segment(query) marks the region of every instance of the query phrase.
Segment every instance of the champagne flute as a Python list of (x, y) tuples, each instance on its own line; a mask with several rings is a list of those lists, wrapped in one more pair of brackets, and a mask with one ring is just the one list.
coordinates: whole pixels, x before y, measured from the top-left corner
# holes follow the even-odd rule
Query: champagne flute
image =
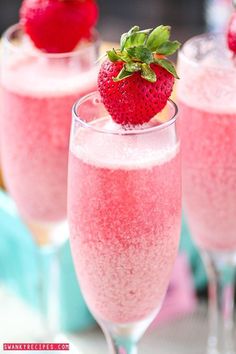
[(208, 354), (231, 354), (235, 352), (233, 325), (234, 309), (234, 295), (236, 252), (236, 145), (236, 69), (226, 44), (225, 36), (218, 34), (204, 34), (193, 38), (186, 42), (179, 54), (178, 66), (181, 79), (178, 86), (178, 99), (181, 121), (181, 130), (183, 161), (183, 194), (185, 211), (192, 235), (200, 249), (207, 271), (209, 282), (209, 319)]
[[(45, 326), (46, 335), (57, 333), (59, 321), (59, 283), (59, 266), (58, 251), (60, 246), (68, 236), (66, 217), (67, 180), (67, 166), (71, 107), (76, 98), (96, 87), (97, 68), (94, 64), (98, 56), (99, 44), (99, 39), (96, 32), (92, 41), (69, 53), (60, 53), (52, 54), (44, 53), (35, 48), (23, 31), (20, 24), (16, 24), (8, 29), (3, 36), (2, 43), (1, 78), (1, 160), (5, 184), (10, 194), (16, 203), (21, 216), (30, 229), (35, 242), (38, 247), (39, 270), (38, 283), (39, 304), (46, 317)], [(49, 258), (48, 265), (45, 269), (45, 256)]]
[[(152, 119), (146, 127), (125, 129), (112, 121), (102, 103), (98, 93), (94, 92), (79, 100), (73, 108), (73, 121), (71, 130), (68, 187), (68, 214), (71, 248), (75, 267), (84, 297), (92, 313), (104, 331), (111, 353), (121, 353), (132, 354), (137, 353), (137, 343), (160, 309), (166, 291), (177, 252), (179, 240), (181, 212), (181, 182), (179, 140), (177, 126), (177, 107), (172, 101), (168, 102), (164, 112)], [(161, 115), (166, 116), (166, 122), (161, 122)]]

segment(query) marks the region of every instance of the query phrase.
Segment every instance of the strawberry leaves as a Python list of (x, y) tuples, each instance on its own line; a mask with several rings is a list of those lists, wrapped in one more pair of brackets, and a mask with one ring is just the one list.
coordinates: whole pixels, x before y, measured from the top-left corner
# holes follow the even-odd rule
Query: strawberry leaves
[(179, 79), (179, 78), (176, 71), (174, 66), (173, 63), (166, 59), (155, 59), (155, 63), (164, 68), (165, 69), (170, 73), (177, 79)]
[(141, 46), (130, 47), (132, 48), (127, 48), (127, 52), (130, 57), (134, 60), (139, 61), (144, 63), (149, 64), (153, 62), (153, 56), (151, 50), (150, 50), (146, 47), (143, 45), (139, 45)]
[(120, 60), (120, 57), (116, 52), (114, 48), (111, 50), (107, 51), (107, 55), (110, 61), (112, 62), (116, 62), (116, 61)]
[(155, 72), (151, 69), (149, 65), (145, 63), (143, 63), (141, 69), (141, 77), (147, 80), (148, 81), (153, 83), (156, 82), (156, 76)]
[(157, 48), (166, 42), (170, 37), (170, 32), (171, 30), (170, 26), (165, 26), (161, 25), (161, 26), (156, 27), (150, 34), (147, 40), (146, 44), (149, 49), (153, 52), (156, 52)]
[(174, 54), (180, 47), (180, 43), (177, 41), (172, 41), (172, 42), (168, 40), (166, 42), (159, 46), (157, 50), (158, 54), (161, 54), (166, 56)]
[(142, 45), (145, 43), (147, 37), (150, 32), (150, 30), (149, 29), (141, 31), (140, 30), (139, 26), (133, 26), (128, 32), (123, 34), (121, 37), (120, 46), (122, 51), (126, 48)]
[(131, 62), (127, 63), (126, 62), (125, 67), (126, 71), (131, 72), (131, 73), (141, 71), (142, 65), (141, 63)]
[(125, 67), (126, 66), (124, 66), (117, 76), (114, 78), (113, 79), (114, 82), (120, 81), (133, 75), (133, 71), (127, 71)]
[(113, 49), (108, 51), (107, 55), (110, 61), (114, 62), (119, 61), (125, 62), (124, 66), (118, 75), (114, 79), (114, 81), (119, 81), (131, 76), (134, 72), (140, 72), (142, 78), (154, 83), (157, 79), (154, 71), (151, 69), (150, 64), (153, 63), (162, 67), (170, 73), (176, 78), (178, 78), (174, 65), (165, 57), (175, 53), (179, 48), (181, 44), (177, 41), (171, 41), (170, 38), (171, 27), (161, 25), (153, 29), (140, 30), (139, 26), (135, 26), (121, 36), (120, 45), (120, 49)]

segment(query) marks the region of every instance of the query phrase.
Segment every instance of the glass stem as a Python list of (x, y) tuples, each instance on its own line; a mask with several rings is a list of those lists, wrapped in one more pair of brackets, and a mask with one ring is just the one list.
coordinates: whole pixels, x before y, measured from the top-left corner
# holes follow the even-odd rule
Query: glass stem
[(208, 302), (209, 320), (208, 349), (207, 354), (235, 354), (234, 333), (234, 297), (235, 273), (235, 260), (231, 255), (208, 252), (204, 252), (202, 253), (209, 281), (209, 298)]
[(38, 294), (39, 304), (38, 302), (39, 309), (42, 319), (42, 329), (43, 331), (42, 340), (53, 340), (59, 331), (59, 295), (60, 293), (59, 288), (60, 284), (59, 279), (60, 270), (59, 257), (59, 251), (58, 247), (54, 246), (43, 246), (38, 248)]
[(137, 348), (137, 344), (145, 332), (156, 316), (159, 311), (159, 308), (149, 316), (143, 320), (131, 323), (123, 324), (119, 324), (101, 320), (101, 319), (97, 318), (97, 321), (102, 329), (106, 338), (107, 343), (109, 348), (109, 354), (137, 354), (138, 352)]
[(109, 350), (109, 354), (136, 354), (138, 353), (137, 348), (137, 343), (134, 343), (130, 338), (124, 337), (126, 338), (113, 336), (113, 335), (106, 331), (104, 331), (106, 339), (108, 344)]

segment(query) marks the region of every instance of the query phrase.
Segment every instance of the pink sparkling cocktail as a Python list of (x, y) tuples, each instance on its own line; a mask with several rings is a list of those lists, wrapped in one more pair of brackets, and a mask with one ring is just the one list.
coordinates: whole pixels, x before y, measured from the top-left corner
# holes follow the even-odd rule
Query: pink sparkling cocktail
[(179, 74), (181, 78), (178, 88), (178, 95), (180, 112), (183, 156), (183, 193), (185, 210), (192, 234), (198, 245), (203, 249), (218, 251), (231, 251), (236, 250), (236, 140), (236, 69), (229, 52), (225, 47), (224, 37), (205, 36), (196, 37), (192, 42), (187, 43), (179, 57)]
[[(155, 118), (144, 128), (127, 130), (114, 123), (101, 107), (99, 100), (91, 95), (74, 108), (79, 118), (74, 118), (70, 149), (68, 191), (68, 212), (71, 236), (71, 245), (75, 266), (82, 290), (89, 307), (98, 320), (107, 321), (111, 323), (127, 324), (141, 321), (153, 316), (160, 307), (167, 288), (178, 247), (181, 209), (181, 190), (179, 145), (174, 119), (162, 124)], [(168, 114), (174, 115), (173, 106), (169, 103), (167, 109)], [(86, 116), (86, 105), (89, 105), (91, 114)]]
[(1, 148), (2, 164), (5, 182), (9, 191), (16, 203), (23, 218), (30, 222), (45, 223), (62, 221), (66, 216), (66, 210), (67, 166), (71, 109), (74, 102), (77, 98), (92, 90), (96, 87), (97, 69), (94, 65), (97, 54), (97, 43), (88, 44), (76, 51), (66, 54), (47, 54), (40, 52), (29, 43), (18, 27), (14, 25), (6, 34), (3, 40), (4, 52), (2, 65), (1, 120)]
[(200, 249), (208, 277), (209, 297), (209, 324), (207, 353), (235, 353), (234, 302), (236, 251), (236, 135), (236, 75), (235, 56), (227, 48), (226, 35), (212, 34), (204, 34), (189, 40), (183, 47), (179, 55), (179, 74), (181, 78), (178, 87), (178, 96), (180, 112), (183, 164), (183, 188), (184, 208), (192, 235)]

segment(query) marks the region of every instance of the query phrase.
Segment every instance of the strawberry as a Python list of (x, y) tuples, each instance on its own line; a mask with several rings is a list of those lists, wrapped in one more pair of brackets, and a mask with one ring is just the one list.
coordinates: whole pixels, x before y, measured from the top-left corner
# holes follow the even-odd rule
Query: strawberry
[(235, 10), (231, 17), (229, 24), (227, 35), (228, 46), (231, 51), (235, 54), (236, 54), (236, 12)]
[(72, 51), (81, 39), (89, 39), (91, 36), (91, 29), (95, 26), (98, 16), (98, 9), (95, 0), (24, 0), (20, 10), (20, 21), (25, 31), (33, 41), (36, 47), (49, 53), (62, 53)]
[(173, 65), (165, 56), (173, 54), (179, 48), (180, 44), (178, 41), (170, 41), (170, 27), (166, 26), (159, 26), (154, 29), (144, 30), (140, 30), (137, 25), (128, 32), (122, 35), (120, 43), (120, 49), (114, 49), (107, 52), (108, 57), (101, 66), (98, 78), (98, 87), (102, 101), (114, 121), (123, 125), (133, 125), (142, 124), (148, 121), (164, 108), (172, 91), (174, 82), (174, 78), (178, 78), (177, 74)]

